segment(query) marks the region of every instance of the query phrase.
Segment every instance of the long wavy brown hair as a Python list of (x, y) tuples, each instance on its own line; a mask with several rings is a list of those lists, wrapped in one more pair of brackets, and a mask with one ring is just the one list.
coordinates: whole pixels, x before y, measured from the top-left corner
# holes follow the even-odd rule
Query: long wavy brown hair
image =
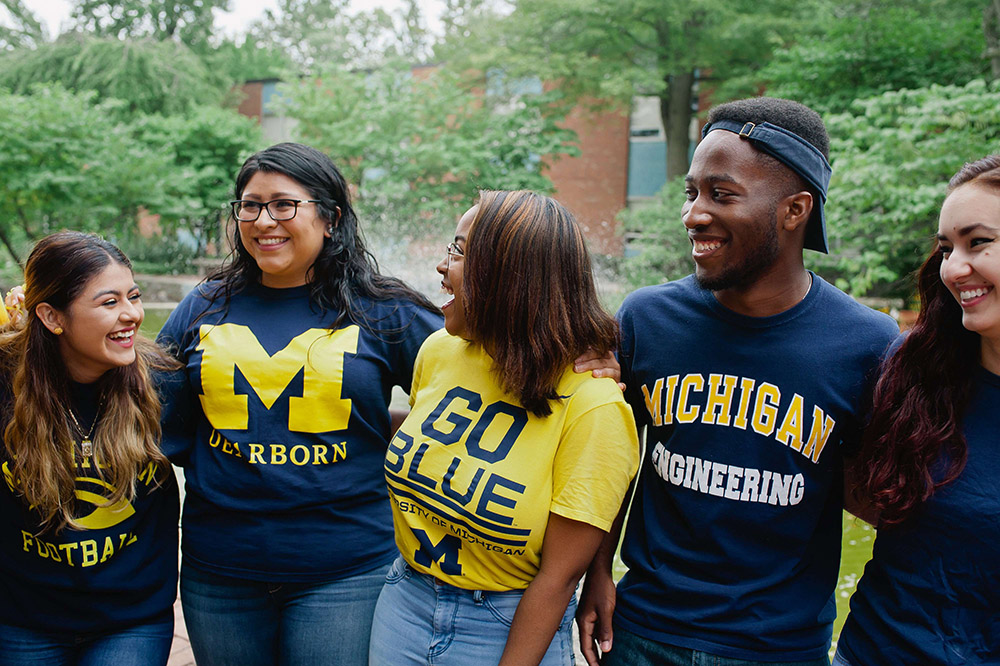
[[(0, 333), (0, 380), (6, 383), (13, 398), (4, 407), (4, 444), (15, 490), (39, 514), (42, 531), (58, 531), (67, 526), (78, 527), (74, 514), (76, 482), (76, 439), (68, 411), (70, 381), (57, 338), (35, 315), (35, 307), (44, 302), (64, 312), (86, 287), (88, 281), (113, 262), (132, 268), (128, 259), (116, 246), (94, 235), (62, 231), (38, 241), (25, 264), (25, 316), (19, 324)], [(160, 403), (151, 376), (152, 371), (173, 369), (178, 366), (152, 342), (135, 335), (136, 360), (129, 365), (108, 370), (94, 388), (104, 396), (93, 439), (94, 468), (101, 479), (114, 488), (104, 506), (135, 498), (136, 478), (150, 462), (158, 464), (158, 482), (173, 471), (158, 445), (160, 434)]]
[(527, 191), (483, 191), (467, 238), (463, 283), (466, 321), (472, 338), (492, 357), (500, 386), (519, 398), (524, 407), (538, 416), (551, 415), (550, 401), (557, 400), (556, 385), (568, 366), (587, 349), (603, 354), (617, 346), (618, 332), (617, 322), (601, 308), (593, 281), (591, 259), (581, 230), (570, 212), (553, 199)]
[[(931, 497), (937, 489), (955, 480), (963, 471), (967, 458), (967, 444), (962, 431), (963, 418), (971, 398), (981, 352), (981, 336), (963, 327), (961, 308), (940, 277), (943, 254), (935, 248), (918, 272), (918, 291), (922, 307), (915, 325), (896, 353), (887, 360), (875, 389), (872, 419), (865, 433), (861, 453), (855, 468), (862, 470), (862, 493), (878, 509), (880, 525), (899, 524), (916, 508)], [(969, 182), (992, 190), (1000, 197), (1000, 155), (993, 155), (966, 165), (950, 180), (948, 193)]]

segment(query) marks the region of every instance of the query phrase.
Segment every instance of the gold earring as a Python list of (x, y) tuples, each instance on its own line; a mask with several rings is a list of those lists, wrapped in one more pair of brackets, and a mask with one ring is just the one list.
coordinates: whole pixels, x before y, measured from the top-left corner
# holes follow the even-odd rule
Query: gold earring
[(57, 327), (53, 328), (53, 333), (58, 336), (59, 335), (63, 334), (64, 331), (62, 327)]

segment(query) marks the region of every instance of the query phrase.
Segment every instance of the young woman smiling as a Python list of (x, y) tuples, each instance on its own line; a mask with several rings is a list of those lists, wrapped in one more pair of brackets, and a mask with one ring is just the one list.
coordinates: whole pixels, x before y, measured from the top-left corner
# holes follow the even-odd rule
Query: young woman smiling
[(172, 639), (177, 573), (177, 490), (171, 467), (159, 449), (160, 405), (150, 372), (174, 367), (173, 361), (136, 333), (143, 319), (142, 302), (127, 259), (115, 246), (92, 235), (64, 231), (39, 240), (26, 262), (23, 315), (0, 333), (0, 409), (3, 441), (0, 451), (4, 481), (0, 497), (0, 664), (91, 665), (115, 663), (122, 666), (166, 664)]
[(419, 351), (410, 397), (412, 410), (389, 445), (384, 467), (392, 502), (396, 541), (402, 554), (390, 571), (376, 610), (369, 658), (372, 666), (498, 664), (571, 664), (575, 587), (615, 517), (638, 463), (638, 445), (632, 416), (615, 382), (573, 373), (573, 360), (589, 349), (601, 355), (617, 343), (617, 324), (598, 304), (583, 236), (572, 216), (554, 200), (529, 192), (483, 192), (478, 203), (461, 218), (446, 257), (438, 266), (443, 288), (454, 297), (443, 306), (445, 329), (430, 336)]
[(862, 481), (860, 498), (871, 504), (873, 520), (879, 527), (872, 557), (851, 600), (851, 612), (841, 633), (834, 665), (859, 665), (1000, 664), (1000, 575), (1000, 494), (996, 493), (1000, 464), (1000, 315), (1000, 154), (965, 165), (953, 178), (939, 217), (938, 246), (919, 271), (918, 286), (922, 308), (916, 325), (887, 362), (876, 390), (873, 415), (856, 468)]
[(393, 385), (409, 388), (414, 358), (425, 337), (442, 325), (439, 310), (399, 280), (381, 275), (364, 242), (343, 176), (327, 155), (302, 144), (283, 143), (248, 157), (235, 182), (233, 260), (183, 300), (163, 327), (160, 338), (186, 366), (186, 380), (195, 399), (189, 405), (191, 455), (186, 464), (181, 598), (194, 655), (200, 666), (298, 664), (359, 666), (366, 663), (372, 611), (394, 553), (390, 515), (381, 465), (390, 431), (389, 401)]

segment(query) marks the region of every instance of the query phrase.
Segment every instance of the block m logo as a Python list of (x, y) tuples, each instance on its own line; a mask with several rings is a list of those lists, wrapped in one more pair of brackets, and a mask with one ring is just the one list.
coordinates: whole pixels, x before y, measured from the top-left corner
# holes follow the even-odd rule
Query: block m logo
[(287, 346), (271, 356), (261, 345), (248, 326), (234, 324), (200, 326), (198, 349), (203, 351), (201, 375), (203, 393), (200, 397), (205, 415), (216, 430), (246, 430), (248, 426), (248, 396), (235, 393), (235, 368), (239, 369), (266, 409), (270, 409), (300, 371), (304, 371), (302, 396), (289, 396), (289, 431), (315, 433), (341, 430), (347, 427), (351, 412), (351, 400), (341, 397), (345, 353), (356, 353), (360, 328), (354, 325), (332, 332), (327, 329), (309, 329), (291, 340)]
[(424, 530), (414, 529), (412, 531), (419, 542), (421, 547), (414, 552), (414, 559), (418, 564), (430, 568), (433, 562), (438, 562), (441, 570), (444, 574), (457, 576), (462, 574), (462, 568), (458, 561), (458, 555), (462, 545), (461, 540), (453, 535), (446, 535), (435, 545)]

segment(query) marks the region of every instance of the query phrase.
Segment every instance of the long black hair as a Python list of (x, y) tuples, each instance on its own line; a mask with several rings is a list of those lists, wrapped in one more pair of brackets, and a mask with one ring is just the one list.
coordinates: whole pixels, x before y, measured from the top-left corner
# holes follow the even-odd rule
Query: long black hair
[[(251, 156), (245, 161), (236, 179), (234, 195), (239, 200), (251, 177), (259, 172), (283, 174), (301, 184), (318, 203), (316, 208), (321, 217), (330, 227), (330, 237), (324, 239), (323, 247), (308, 274), (311, 301), (323, 311), (330, 310), (338, 313), (330, 328), (335, 330), (347, 320), (372, 330), (374, 326), (367, 313), (368, 307), (358, 300), (383, 301), (396, 298), (410, 301), (432, 312), (441, 312), (427, 298), (398, 279), (380, 274), (376, 260), (366, 246), (344, 177), (330, 158), (319, 150), (302, 144), (286, 142), (274, 145)], [(229, 262), (208, 277), (208, 281), (218, 280), (221, 288), (211, 295), (212, 300), (221, 297), (225, 306), (233, 294), (261, 281), (262, 271), (239, 237), (238, 225), (234, 224), (232, 241), (234, 249)]]

